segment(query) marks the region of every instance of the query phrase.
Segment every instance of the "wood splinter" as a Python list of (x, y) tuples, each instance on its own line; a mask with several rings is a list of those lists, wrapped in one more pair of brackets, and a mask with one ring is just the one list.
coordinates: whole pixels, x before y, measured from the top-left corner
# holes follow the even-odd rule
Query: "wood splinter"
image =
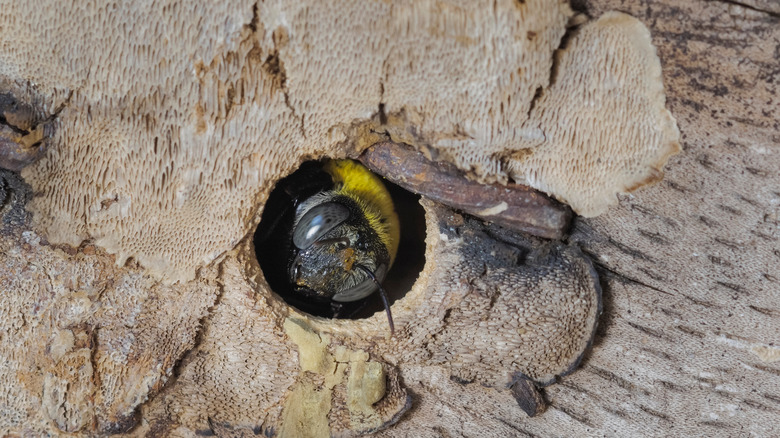
[(387, 141), (379, 143), (366, 150), (359, 158), (368, 168), (407, 190), (493, 223), (544, 238), (559, 239), (563, 237), (570, 224), (573, 214), (570, 208), (527, 186), (511, 183), (506, 185), (496, 184), (482, 184), (468, 179), (463, 172), (448, 163), (430, 161), (421, 153), (406, 145)]

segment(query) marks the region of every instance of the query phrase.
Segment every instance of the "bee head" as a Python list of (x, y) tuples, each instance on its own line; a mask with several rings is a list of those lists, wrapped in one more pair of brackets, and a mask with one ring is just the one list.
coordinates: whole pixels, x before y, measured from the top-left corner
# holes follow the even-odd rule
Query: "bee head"
[(342, 302), (356, 301), (365, 297), (376, 291), (384, 278), (389, 264), (389, 254), (375, 232), (361, 215), (360, 209), (350, 204), (348, 199), (341, 199), (337, 197), (330, 200), (316, 199), (317, 204), (306, 209), (293, 228), (293, 240), (295, 255), (288, 269), (289, 280), (299, 291), (320, 297)]

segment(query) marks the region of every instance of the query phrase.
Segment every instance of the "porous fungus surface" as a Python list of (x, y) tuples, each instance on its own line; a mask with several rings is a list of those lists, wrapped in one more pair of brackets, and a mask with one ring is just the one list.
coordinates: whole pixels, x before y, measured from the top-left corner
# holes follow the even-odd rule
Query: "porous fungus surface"
[(175, 436), (182, 430), (189, 430), (189, 435), (199, 430), (241, 427), (246, 425), (259, 430), (278, 428), (283, 404), (297, 379), (302, 361), (299, 361), (295, 343), (285, 335), (282, 327), (286, 312), (277, 300), (269, 299), (270, 294), (256, 294), (252, 284), (243, 274), (235, 257), (230, 257), (224, 261), (218, 278), (222, 291), (200, 333), (202, 341), (182, 359), (175, 384), (168, 385), (152, 402), (145, 404), (142, 409), (143, 416), (158, 421), (145, 422), (141, 430), (135, 431), (134, 435)]
[[(660, 141), (654, 123), (673, 123), (664, 110), (657, 61), (641, 24), (615, 25), (616, 16), (584, 29), (562, 56), (553, 90), (548, 90), (554, 59), (572, 12), (566, 2), (505, 0), (480, 8), (466, 2), (376, 2), (188, 3), (162, 2), (150, 4), (81, 3), (65, 10), (19, 1), (4, 7), (0, 76), (25, 79), (49, 110), (65, 104), (57, 119), (57, 131), (43, 160), (23, 173), (36, 194), (30, 207), (36, 223), (50, 242), (76, 246), (87, 238), (116, 256), (118, 265), (132, 257), (150, 272), (168, 282), (194, 278), (196, 270), (231, 248), (256, 224), (258, 209), (276, 179), (292, 171), (304, 157), (339, 156), (371, 144), (383, 134), (425, 149), (484, 180), (521, 179), (571, 203), (575, 209), (589, 215), (602, 211), (617, 192), (646, 181), (647, 166), (659, 168), (666, 153), (649, 152)], [(613, 114), (623, 127), (610, 132)], [(601, 104), (591, 116), (586, 111), (594, 102)], [(527, 166), (518, 157), (533, 157)], [(626, 171), (634, 178), (624, 183)], [(638, 83), (637, 92), (625, 91)], [(22, 17), (37, 17), (32, 24)]]
[(243, 243), (234, 255), (226, 256), (219, 279), (225, 289), (202, 333), (203, 340), (181, 363), (178, 378), (140, 409), (145, 421), (135, 433), (166, 435), (218, 432), (260, 431), (281, 436), (349, 436), (386, 428), (402, 421), (420, 387), (404, 383), (405, 370), (442, 369), (454, 380), (505, 392), (517, 378), (526, 377), (544, 385), (574, 369), (592, 338), (600, 308), (600, 287), (589, 260), (574, 247), (532, 239), (465, 217), (446, 207), (425, 200), (428, 228), (426, 264), (412, 291), (392, 306), (397, 330), (391, 337), (383, 311), (361, 320), (335, 320), (312, 317), (287, 306), (266, 287), (255, 261), (245, 256), (249, 243)]
[[(135, 408), (168, 381), (175, 364), (183, 353), (193, 347), (201, 320), (215, 301), (218, 289), (211, 280), (201, 279), (182, 285), (167, 286), (147, 275), (138, 267), (116, 267), (113, 258), (91, 245), (67, 252), (53, 246), (33, 231), (25, 231), (23, 208), (25, 188), (13, 174), (0, 170), (0, 192), (7, 200), (0, 203), (0, 274), (0, 334), (0, 431), (7, 433), (14, 431), (40, 435), (56, 430), (63, 432), (94, 430), (105, 432), (124, 431), (135, 424)], [(213, 279), (215, 268), (206, 268), (204, 277)]]
[[(53, 118), (43, 157), (21, 171), (34, 196), (30, 201), (0, 199), (4, 221), (0, 236), (0, 327), (5, 335), (0, 338), (0, 430), (32, 434), (61, 433), (159, 435), (291, 433), (310, 415), (320, 427), (313, 434), (352, 435), (394, 424), (409, 407), (403, 379), (425, 398), (437, 391), (419, 380), (420, 373), (474, 383), (497, 398), (521, 375), (543, 384), (575, 367), (592, 336), (599, 309), (599, 291), (589, 263), (574, 247), (512, 237), (429, 202), (426, 265), (412, 291), (393, 307), (398, 332), (391, 338), (383, 313), (358, 321), (313, 319), (286, 306), (266, 285), (248, 241), (274, 183), (308, 158), (351, 156), (381, 139), (403, 141), (484, 181), (522, 180), (570, 203), (576, 211), (590, 216), (604, 210), (617, 193), (652, 179), (674, 146), (675, 124), (664, 108), (657, 61), (644, 27), (626, 16), (612, 14), (582, 28), (554, 61), (572, 13), (566, 2), (504, 0), (482, 8), (470, 2), (173, 2), (133, 3), (83, 2), (64, 8), (32, 2), (13, 2), (0, 7), (0, 85)], [(322, 366), (304, 367), (316, 343), (302, 340), (319, 340)], [(297, 412), (296, 396), (313, 410)]]
[(583, 25), (574, 35), (568, 45), (557, 54), (557, 69), (552, 84), (542, 92), (527, 122), (527, 126), (539, 126), (545, 133), (544, 140), (536, 144), (528, 154), (517, 154), (509, 160), (509, 173), (519, 180), (548, 193), (569, 204), (582, 216), (595, 216), (617, 202), (616, 194), (631, 191), (642, 185), (660, 180), (663, 175), (661, 169), (670, 156), (680, 151), (679, 132), (674, 119), (665, 107), (665, 98), (661, 76), (661, 66), (647, 29), (640, 21), (624, 13), (610, 12), (592, 22)]

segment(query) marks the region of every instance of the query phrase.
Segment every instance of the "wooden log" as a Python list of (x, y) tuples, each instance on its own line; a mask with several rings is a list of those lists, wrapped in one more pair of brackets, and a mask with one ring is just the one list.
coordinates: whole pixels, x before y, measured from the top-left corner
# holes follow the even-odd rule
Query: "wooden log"
[[(23, 208), (32, 193), (17, 174), (4, 171), (0, 178), (1, 248), (4, 332), (0, 340), (8, 352), (0, 369), (2, 434), (123, 433), (130, 435), (270, 435), (292, 393), (300, 397), (323, 394), (325, 375), (343, 380), (330, 382), (342, 432), (350, 429), (349, 388), (363, 381), (380, 382), (384, 374), (395, 404), (378, 413), (364, 396), (360, 431), (394, 423), (376, 436), (775, 436), (780, 422), (780, 307), (778, 303), (780, 250), (780, 126), (777, 119), (780, 76), (780, 7), (772, 0), (632, 0), (579, 0), (574, 5), (594, 18), (613, 8), (630, 13), (649, 26), (661, 58), (669, 105), (679, 124), (685, 151), (671, 160), (661, 183), (620, 198), (620, 204), (598, 218), (577, 220), (569, 240), (591, 256), (602, 279), (604, 310), (595, 342), (581, 369), (544, 388), (547, 410), (530, 419), (542, 402), (518, 406), (517, 399), (536, 398), (519, 386), (504, 388), (451, 375), (446, 348), (437, 357), (401, 362), (393, 358), (414, 355), (401, 346), (386, 354), (384, 366), (366, 351), (376, 346), (354, 340), (329, 351), (326, 340), (303, 324), (296, 337), (311, 340), (305, 379), (298, 379), (300, 357), (291, 330), (278, 330), (291, 312), (264, 289), (247, 244), (199, 269), (197, 280), (167, 286), (150, 275), (149, 259), (124, 262), (87, 240), (81, 247), (52, 246), (37, 234), (52, 218), (44, 216), (33, 222)], [(241, 112), (245, 93), (268, 89), (284, 110), (276, 121), (294, 119), (294, 127), (278, 135), (307, 139), (316, 128), (302, 99), (291, 93), (291, 65), (280, 62), (289, 34), (268, 30), (272, 51), (249, 44), (210, 65), (196, 64), (197, 84), (213, 91), (217, 103), (186, 114), (202, 136), (218, 125), (224, 134), (237, 132), (235, 126), (210, 124)], [(106, 125), (78, 124), (98, 139), (114, 122), (163, 105), (168, 95), (154, 101), (139, 100), (93, 111)], [(275, 80), (244, 89), (239, 80), (222, 92), (211, 75), (237, 63), (238, 52), (247, 57), (247, 70), (257, 77), (267, 70)], [(91, 193), (84, 210), (92, 215), (147, 204), (124, 193)], [(102, 169), (99, 159), (76, 163), (66, 160), (69, 143), (65, 142), (43, 169), (53, 178), (77, 166)], [(446, 293), (429, 315), (445, 322), (452, 314)], [(105, 235), (110, 227), (99, 221), (73, 232), (78, 236)], [(245, 37), (258, 31), (257, 5), (246, 8)], [(233, 237), (252, 220), (226, 219)], [(146, 134), (160, 128), (153, 116), (140, 116)], [(411, 340), (435, 344), (440, 333), (431, 331)], [(63, 99), (63, 90), (54, 84), (48, 107)], [(209, 257), (236, 245), (225, 237)], [(354, 327), (345, 323), (330, 333), (351, 336)], [(256, 154), (246, 154), (246, 177), (250, 179)], [(364, 370), (350, 381), (344, 365)], [(137, 143), (120, 143), (132, 159)], [(65, 206), (78, 205), (86, 196), (63, 200)], [(79, 81), (94, 71), (73, 69)], [(253, 195), (236, 203), (251, 210)], [(466, 281), (451, 286), (468, 296)], [(94, 116), (88, 105), (73, 113)], [(145, 144), (157, 146), (158, 138), (150, 134)], [(183, 184), (172, 202), (187, 194)], [(148, 238), (146, 223), (137, 240)], [(84, 218), (67, 218), (79, 227)], [(371, 323), (354, 323), (369, 332)], [(204, 112), (220, 116), (206, 120)], [(224, 229), (213, 229), (210, 239)]]

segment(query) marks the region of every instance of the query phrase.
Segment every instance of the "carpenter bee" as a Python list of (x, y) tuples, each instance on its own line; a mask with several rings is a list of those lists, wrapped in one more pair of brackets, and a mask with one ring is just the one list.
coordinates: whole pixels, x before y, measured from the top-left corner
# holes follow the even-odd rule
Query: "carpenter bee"
[(389, 301), (382, 283), (395, 259), (400, 241), (400, 224), (391, 196), (380, 179), (359, 163), (351, 160), (327, 160), (323, 162), (305, 162), (300, 170), (281, 181), (268, 199), (258, 233), (255, 238), (255, 247), (268, 249), (257, 253), (270, 286), (287, 301), (300, 309), (316, 315), (337, 317), (354, 310), (361, 300), (378, 291), (387, 314), (391, 332), (394, 328)]

